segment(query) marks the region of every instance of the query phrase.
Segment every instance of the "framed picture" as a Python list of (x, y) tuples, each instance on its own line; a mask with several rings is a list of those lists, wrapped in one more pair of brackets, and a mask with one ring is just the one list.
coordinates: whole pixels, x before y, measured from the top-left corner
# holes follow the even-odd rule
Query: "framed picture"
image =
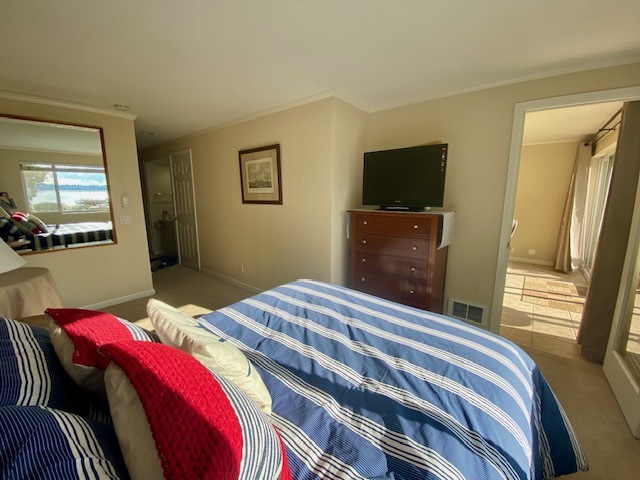
[(280, 148), (279, 144), (239, 151), (239, 160), (242, 196), (242, 203), (273, 204), (282, 204), (282, 193), (280, 159)]

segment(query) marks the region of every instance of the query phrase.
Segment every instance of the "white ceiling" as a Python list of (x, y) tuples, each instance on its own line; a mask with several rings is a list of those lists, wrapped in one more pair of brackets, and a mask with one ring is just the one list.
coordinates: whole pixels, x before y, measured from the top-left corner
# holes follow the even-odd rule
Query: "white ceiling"
[(640, 61), (640, 0), (483, 0), (267, 0), (111, 0), (107, 1), (45, 0), (1, 0), (0, 5), (0, 90), (107, 108), (117, 104), (128, 105), (136, 120), (138, 133), (138, 145), (142, 147), (333, 93), (371, 112), (423, 100), (567, 72)]
[(98, 156), (102, 154), (102, 144), (99, 129), (52, 123), (0, 117), (0, 148), (11, 150), (53, 152), (69, 154), (78, 154)]
[(610, 128), (616, 125), (620, 120), (620, 116), (615, 116), (623, 106), (622, 101), (605, 103), (585, 105), (533, 112), (528, 112), (525, 117), (523, 140), (524, 145), (548, 143), (591, 141), (601, 128)]

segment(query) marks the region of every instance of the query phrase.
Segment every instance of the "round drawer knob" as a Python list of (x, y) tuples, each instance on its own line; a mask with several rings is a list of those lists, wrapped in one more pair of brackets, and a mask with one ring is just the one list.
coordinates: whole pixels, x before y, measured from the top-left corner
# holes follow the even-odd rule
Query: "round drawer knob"
[(414, 294), (414, 290), (410, 290), (409, 292), (410, 294)]
[(367, 240), (365, 239), (361, 241), (363, 242), (361, 243), (366, 244), (367, 242)]
[(413, 246), (412, 249), (414, 251), (418, 250), (417, 249), (417, 246)]
[(363, 221), (363, 224), (366, 225), (369, 223), (367, 221)]
[(366, 259), (364, 258), (362, 258), (362, 262), (365, 263), (366, 261)]
[(416, 267), (411, 267), (411, 271), (414, 272), (416, 271)]
[(415, 229), (419, 228), (418, 227), (417, 223), (416, 226), (415, 224), (413, 228)]
[(365, 277), (362, 277), (361, 280), (363, 282), (365, 282)]

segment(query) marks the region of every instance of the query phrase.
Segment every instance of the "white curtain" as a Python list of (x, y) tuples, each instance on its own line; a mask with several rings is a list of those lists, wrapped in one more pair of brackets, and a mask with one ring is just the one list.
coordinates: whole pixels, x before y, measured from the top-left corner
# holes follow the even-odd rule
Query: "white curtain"
[(581, 267), (582, 251), (582, 228), (587, 194), (588, 174), (591, 157), (591, 145), (580, 142), (577, 147), (573, 170), (565, 206), (556, 253), (555, 269), (567, 273), (576, 271)]

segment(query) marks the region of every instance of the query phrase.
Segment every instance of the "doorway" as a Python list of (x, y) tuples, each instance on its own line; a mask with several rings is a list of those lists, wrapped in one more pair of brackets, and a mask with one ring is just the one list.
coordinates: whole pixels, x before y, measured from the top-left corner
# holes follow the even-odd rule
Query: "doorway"
[(173, 200), (173, 191), (170, 168), (170, 162), (168, 156), (144, 163), (144, 176), (146, 188), (146, 212), (148, 231), (151, 269), (154, 271), (177, 263), (178, 255), (178, 249), (175, 225), (175, 214)]
[[(559, 108), (526, 113), (515, 201), (514, 214), (518, 227), (512, 234), (503, 300), (500, 334), (523, 346), (532, 347), (571, 357), (579, 355), (577, 340), (590, 270), (594, 257), (610, 180), (617, 132), (609, 128), (619, 122), (622, 102), (615, 101)], [(564, 219), (569, 213), (574, 219), (574, 226), (569, 227), (572, 247), (567, 274), (555, 268), (558, 245)], [(568, 191), (578, 197), (572, 211), (565, 212)], [(575, 178), (576, 187), (570, 187)]]
[(190, 148), (155, 160), (145, 162), (142, 169), (146, 219), (152, 271), (178, 263), (197, 270), (201, 269), (196, 215), (195, 192)]
[(525, 118), (527, 113), (572, 106), (619, 101), (631, 101), (640, 99), (640, 86), (620, 89), (594, 92), (551, 98), (520, 103), (515, 106), (505, 194), (497, 264), (491, 314), (489, 322), (489, 329), (493, 332), (498, 333), (500, 329), (503, 302), (509, 258), (510, 240), (513, 224), (517, 187), (524, 133)]

